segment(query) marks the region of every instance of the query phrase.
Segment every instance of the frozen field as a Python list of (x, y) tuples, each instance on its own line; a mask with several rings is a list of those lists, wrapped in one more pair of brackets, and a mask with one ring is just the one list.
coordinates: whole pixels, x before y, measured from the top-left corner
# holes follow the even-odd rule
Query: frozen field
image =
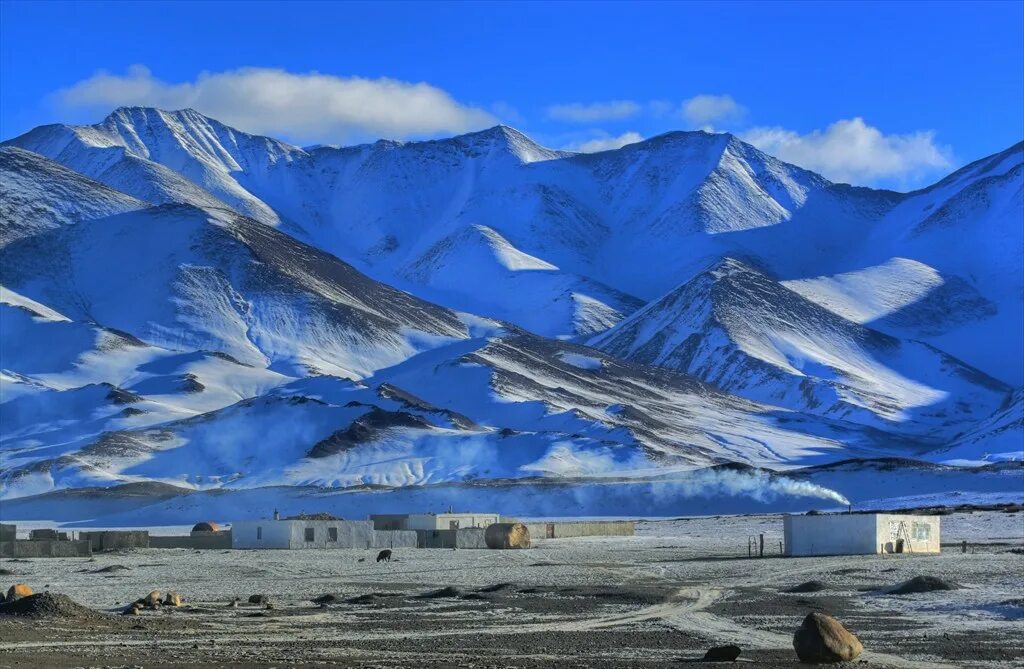
[[(1024, 667), (1024, 555), (1009, 552), (1024, 545), (1024, 513), (974, 512), (942, 517), (944, 543), (971, 542), (968, 554), (949, 546), (939, 556), (866, 556), (791, 559), (747, 559), (747, 536), (766, 533), (766, 553), (777, 553), (783, 524), (778, 516), (751, 516), (640, 522), (637, 536), (544, 540), (528, 551), (396, 550), (392, 563), (374, 563), (375, 553), (363, 551), (232, 551), (144, 550), (77, 559), (4, 560), (5, 579), (67, 595), (93, 609), (113, 612), (153, 589), (180, 591), (189, 606), (136, 616), (104, 616), (32, 621), (0, 617), (0, 667), (146, 666), (185, 667), (208, 664), (242, 667), (256, 666), (661, 667), (699, 659), (710, 646), (736, 642), (757, 666), (797, 666), (791, 634), (810, 610), (833, 613), (863, 640), (868, 667)], [(885, 593), (885, 589), (917, 575), (936, 575), (963, 585), (959, 590), (899, 596)], [(826, 591), (791, 595), (781, 591), (812, 578), (827, 583)], [(274, 608), (246, 604), (249, 595), (266, 594)], [(337, 601), (320, 607), (310, 598), (333, 593)], [(115, 573), (94, 573), (111, 564), (129, 568)], [(447, 586), (456, 589), (443, 597), (423, 597)]]

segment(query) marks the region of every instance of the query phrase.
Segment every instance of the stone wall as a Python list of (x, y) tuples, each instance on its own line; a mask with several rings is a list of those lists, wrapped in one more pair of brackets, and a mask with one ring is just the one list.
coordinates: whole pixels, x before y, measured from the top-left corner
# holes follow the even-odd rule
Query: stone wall
[(93, 555), (89, 541), (30, 540), (0, 541), (0, 557), (13, 558), (78, 557), (87, 557)]
[(149, 532), (136, 530), (124, 531), (85, 531), (79, 532), (80, 539), (90, 542), (93, 551), (104, 551), (135, 548), (147, 548), (150, 544)]
[(374, 530), (373, 535), (373, 548), (416, 548), (418, 544), (417, 532), (410, 530)]
[(223, 549), (230, 549), (232, 545), (231, 532), (224, 532), (197, 534), (189, 536), (149, 536), (149, 548), (182, 548), (202, 550)]
[(456, 530), (415, 530), (418, 548), (467, 549), (487, 549), (484, 538), (486, 530), (482, 528), (468, 528)]
[(486, 549), (487, 547), (485, 540), (486, 528), (469, 528), (456, 530), (456, 548), (463, 549)]
[(563, 522), (537, 523), (527, 523), (532, 542), (544, 539), (595, 536), (635, 536), (635, 521), (565, 521)]

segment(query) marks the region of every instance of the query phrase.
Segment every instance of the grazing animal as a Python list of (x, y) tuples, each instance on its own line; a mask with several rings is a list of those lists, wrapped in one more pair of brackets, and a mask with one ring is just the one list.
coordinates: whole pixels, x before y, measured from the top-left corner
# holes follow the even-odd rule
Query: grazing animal
[(386, 562), (390, 562), (392, 555), (392, 551), (387, 549), (380, 551), (376, 559), (378, 563), (383, 561)]

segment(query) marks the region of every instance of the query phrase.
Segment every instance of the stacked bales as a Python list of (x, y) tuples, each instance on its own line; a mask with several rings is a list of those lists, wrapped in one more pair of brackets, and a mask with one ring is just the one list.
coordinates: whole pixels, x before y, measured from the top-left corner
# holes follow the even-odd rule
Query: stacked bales
[(488, 549), (524, 549), (530, 547), (530, 536), (528, 528), (523, 523), (497, 523), (487, 526), (485, 533), (485, 541)]

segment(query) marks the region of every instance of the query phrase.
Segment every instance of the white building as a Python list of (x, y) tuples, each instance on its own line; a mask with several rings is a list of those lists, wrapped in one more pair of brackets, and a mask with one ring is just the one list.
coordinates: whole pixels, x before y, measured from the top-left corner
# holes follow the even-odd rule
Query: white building
[(807, 556), (897, 553), (940, 553), (940, 520), (938, 516), (903, 515), (897, 514), (819, 514), (815, 515), (789, 515), (784, 517), (784, 529), (785, 555), (790, 556)]
[(370, 521), (278, 519), (239, 521), (232, 523), (231, 544), (233, 549), (324, 549), (347, 548), (367, 549), (376, 548), (416, 547), (416, 536), (415, 532), (385, 531), (376, 531)]
[(376, 529), (381, 530), (454, 530), (472, 528), (485, 528), (490, 525), (500, 522), (500, 514), (490, 513), (424, 513), (422, 514), (399, 514), (371, 515), (370, 519)]

